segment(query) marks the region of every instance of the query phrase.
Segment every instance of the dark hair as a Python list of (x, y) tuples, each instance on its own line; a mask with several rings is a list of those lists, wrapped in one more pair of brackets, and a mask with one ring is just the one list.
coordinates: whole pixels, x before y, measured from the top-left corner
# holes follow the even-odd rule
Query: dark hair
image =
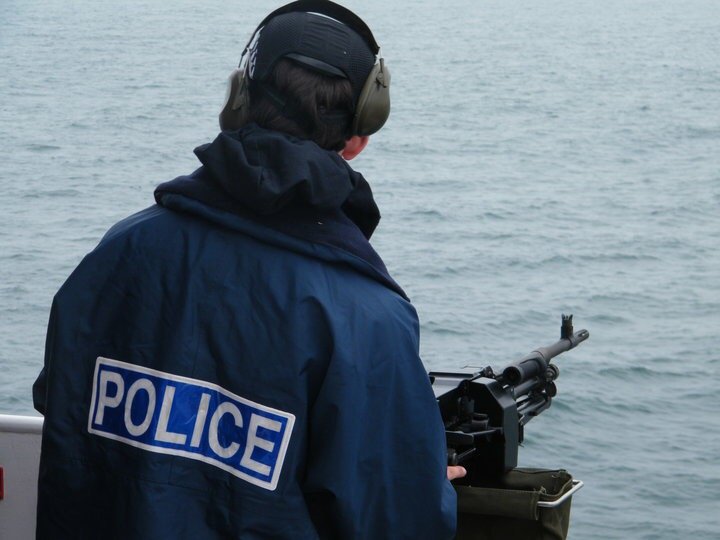
[(353, 93), (350, 81), (344, 78), (328, 76), (307, 69), (288, 59), (279, 60), (266, 84), (287, 103), (286, 113), (282, 114), (278, 106), (255, 81), (250, 81), (250, 95), (249, 120), (264, 128), (284, 132), (302, 139), (310, 139), (324, 149), (338, 151), (344, 148), (346, 140), (351, 136), (350, 132), (353, 110)]

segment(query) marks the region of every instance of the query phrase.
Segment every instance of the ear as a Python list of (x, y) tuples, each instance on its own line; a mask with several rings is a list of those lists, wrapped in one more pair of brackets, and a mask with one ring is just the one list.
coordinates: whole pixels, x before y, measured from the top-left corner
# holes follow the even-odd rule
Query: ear
[(351, 160), (361, 153), (367, 145), (369, 141), (369, 136), (363, 136), (355, 135), (346, 141), (344, 149), (339, 152), (342, 157), (346, 160)]

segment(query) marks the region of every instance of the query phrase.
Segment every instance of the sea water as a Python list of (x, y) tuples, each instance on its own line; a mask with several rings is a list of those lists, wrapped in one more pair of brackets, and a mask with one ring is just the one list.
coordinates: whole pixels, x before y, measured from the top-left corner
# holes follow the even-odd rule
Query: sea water
[[(720, 539), (720, 418), (717, 398), (720, 385), (720, 3), (716, 0), (661, 1), (657, 0), (412, 1), (347, 1), (373, 27), (392, 74), (393, 116), (353, 165), (370, 180), (384, 216), (373, 243), (417, 307), (422, 323), (422, 356), (428, 369), (505, 364), (557, 339), (560, 313), (574, 313), (576, 328), (589, 328), (591, 340), (556, 361), (562, 371), (553, 407), (528, 424), (520, 465), (567, 469), (587, 485), (573, 500), (571, 539)], [(113, 222), (153, 203), (153, 186), (198, 167), (191, 149), (214, 138), (225, 82), (254, 26), (277, 2), (252, 2), (3, 0), (0, 24), (0, 412), (32, 414), (30, 387), (42, 365), (45, 327), (52, 295)]]

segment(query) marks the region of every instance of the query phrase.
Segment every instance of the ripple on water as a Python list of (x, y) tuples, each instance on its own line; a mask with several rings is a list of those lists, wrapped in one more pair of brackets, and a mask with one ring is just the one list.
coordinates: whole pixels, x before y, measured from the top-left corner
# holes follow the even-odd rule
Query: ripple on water
[(25, 146), (26, 149), (32, 152), (40, 153), (51, 152), (57, 151), (63, 149), (60, 147), (55, 145), (35, 143), (33, 143)]

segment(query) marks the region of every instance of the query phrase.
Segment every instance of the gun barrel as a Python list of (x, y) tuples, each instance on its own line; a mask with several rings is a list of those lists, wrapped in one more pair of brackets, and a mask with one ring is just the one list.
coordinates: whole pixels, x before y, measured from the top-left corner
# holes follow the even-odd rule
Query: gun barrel
[(589, 338), (589, 332), (583, 329), (579, 331), (567, 338), (562, 338), (556, 343), (546, 347), (542, 347), (530, 354), (539, 354), (548, 362), (552, 359), (560, 354), (569, 350), (575, 347), (584, 341)]
[(562, 338), (555, 343), (546, 347), (541, 347), (532, 352), (504, 369), (502, 373), (503, 378), (512, 386), (517, 386), (530, 379), (544, 375), (548, 368), (549, 363), (554, 357), (575, 347), (584, 341), (589, 337), (589, 332), (583, 329), (566, 338)]

